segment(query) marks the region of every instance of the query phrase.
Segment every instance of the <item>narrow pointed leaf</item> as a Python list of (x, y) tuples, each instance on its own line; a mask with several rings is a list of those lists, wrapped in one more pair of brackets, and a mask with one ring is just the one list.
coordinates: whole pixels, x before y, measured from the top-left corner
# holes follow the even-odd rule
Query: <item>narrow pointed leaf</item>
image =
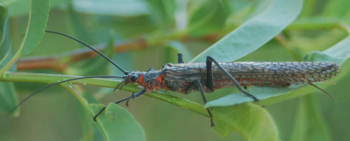
[[(11, 58), (14, 54), (12, 44), (10, 37), (10, 31), (9, 16), (7, 10), (4, 6), (0, 4), (0, 38), (1, 36), (0, 43), (0, 68), (2, 68), (7, 64), (8, 64)], [(11, 82), (0, 82), (0, 107), (5, 113), (9, 113), (18, 103), (17, 96), (15, 92), (14, 84)], [(12, 111), (11, 115), (18, 115), (19, 113), (19, 108), (17, 108), (13, 113)], [(15, 63), (9, 70), (12, 71), (16, 71), (17, 67)]]
[(0, 75), (1, 75), (12, 66), (13, 63), (21, 56), (26, 55), (32, 52), (39, 43), (45, 32), (49, 14), (49, 8), (50, 1), (48, 0), (32, 0), (31, 3), (31, 12), (30, 12), (28, 24), (26, 33), (24, 38), (20, 47), (17, 51), (16, 53), (4, 67), (0, 69)]
[(215, 59), (220, 62), (228, 62), (236, 60), (245, 56), (250, 53), (254, 51), (273, 38), (281, 32), (285, 28), (295, 20), (299, 14), (302, 8), (302, 0), (275, 0), (271, 2), (267, 9), (266, 9), (259, 14), (245, 22), (239, 27), (227, 35), (219, 41), (203, 52), (193, 59), (191, 62), (201, 62), (205, 61), (207, 55), (209, 55)]
[(350, 42), (350, 36), (347, 37), (332, 47), (322, 52), (312, 52), (307, 55), (304, 60), (313, 61), (328, 61), (338, 63), (336, 64), (340, 65), (350, 58), (350, 50), (349, 46)]
[(350, 4), (348, 0), (338, 0), (336, 1), (327, 1), (325, 5), (325, 7), (323, 13), (324, 16), (334, 16), (332, 17), (336, 16), (341, 17), (348, 14), (349, 12), (349, 8)]
[(225, 137), (231, 132), (236, 131), (240, 132), (246, 140), (253, 141), (278, 141), (279, 139), (278, 135), (278, 131), (273, 119), (265, 109), (257, 105), (249, 103), (239, 105), (224, 107), (218, 107), (212, 108), (212, 112), (215, 116), (214, 117), (214, 121), (215, 125), (214, 127), (218, 133), (220, 137)]
[[(13, 82), (0, 82), (0, 107), (5, 113), (9, 113), (18, 103), (17, 96), (15, 92), (15, 88)], [(11, 115), (16, 116), (19, 114), (19, 108), (16, 109), (16, 110), (11, 113)]]
[[(17, 17), (27, 15), (29, 12), (30, 14), (30, 0), (0, 0), (0, 4), (1, 3), (6, 6), (9, 10), (10, 17)], [(50, 5), (51, 9), (53, 7), (55, 7), (63, 3), (69, 1), (67, 0), (51, 0)]]
[[(106, 109), (97, 119), (96, 125), (97, 125), (99, 129), (105, 137), (105, 139), (109, 141), (120, 140), (135, 140), (139, 141), (146, 140), (145, 138), (145, 134), (141, 126), (128, 111), (124, 109), (119, 106), (119, 105), (111, 103)], [(100, 104), (98, 105), (94, 104), (90, 104), (90, 109), (94, 112), (92, 113), (97, 114), (104, 106)]]
[(30, 14), (26, 33), (22, 43), (19, 51), (21, 51), (21, 55), (26, 55), (32, 52), (40, 42), (45, 32), (49, 15), (49, 9), (50, 11), (49, 3), (50, 5), (50, 0), (32, 0), (31, 3), (31, 10)]

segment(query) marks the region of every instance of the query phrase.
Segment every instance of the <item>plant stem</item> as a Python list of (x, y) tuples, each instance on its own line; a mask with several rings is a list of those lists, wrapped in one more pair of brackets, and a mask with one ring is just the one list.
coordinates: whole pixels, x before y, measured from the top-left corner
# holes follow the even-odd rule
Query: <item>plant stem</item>
[[(82, 48), (84, 49), (80, 49), (65, 53), (50, 56), (36, 57), (32, 57), (20, 59), (17, 62), (17, 70), (39, 69), (52, 69), (61, 72), (67, 67), (67, 64), (78, 61), (84, 59), (91, 58), (97, 55), (97, 53), (87, 48)], [(124, 52), (135, 50), (140, 50), (144, 49), (148, 47), (145, 41), (146, 40), (142, 38), (138, 38), (133, 40), (128, 40), (121, 42), (116, 43), (114, 49), (115, 53), (119, 53)], [(94, 46), (94, 48), (100, 51), (104, 49), (105, 45), (102, 44)]]
[[(64, 80), (70, 79), (78, 77), (78, 76), (59, 75), (55, 74), (47, 74), (33, 73), (11, 72), (5, 72), (5, 73), (1, 78), (0, 76), (0, 81), (9, 82), (26, 82), (45, 83), (49, 83), (49, 84), (58, 82)], [(203, 105), (198, 104), (185, 99), (164, 94), (156, 91), (153, 91), (145, 95), (154, 98), (173, 104), (182, 108), (187, 109), (200, 114), (208, 117), (209, 116), (207, 112), (204, 108)], [(118, 80), (104, 79), (96, 78), (92, 78), (90, 79), (83, 79), (79, 80), (71, 81), (72, 84), (79, 84), (95, 86), (113, 88), (122, 81)], [(123, 85), (122, 90), (133, 92), (137, 92), (142, 89), (140, 89), (137, 85), (128, 84), (128, 85)], [(76, 95), (75, 95), (80, 101), (80, 102), (84, 103), (83, 99), (78, 97), (81, 97)]]

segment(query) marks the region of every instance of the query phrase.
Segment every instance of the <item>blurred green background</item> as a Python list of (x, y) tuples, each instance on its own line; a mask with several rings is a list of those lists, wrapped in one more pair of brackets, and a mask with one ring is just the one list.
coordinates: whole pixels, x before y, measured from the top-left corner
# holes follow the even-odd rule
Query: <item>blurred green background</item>
[[(151, 67), (157, 70), (161, 68), (164, 63), (176, 63), (176, 50), (167, 47), (161, 42), (173, 41), (187, 49), (188, 59), (196, 56), (226, 34), (244, 22), (256, 8), (267, 6), (268, 2), (254, 0), (246, 1), (242, 0), (232, 1), (226, 0), (220, 1), (231, 10), (225, 21), (211, 20), (220, 26), (208, 27), (209, 30), (188, 28), (193, 22), (193, 15), (202, 14), (205, 18), (207, 10), (199, 10), (207, 1), (193, 0), (188, 1), (182, 0), (175, 1), (157, 0), (110, 0), (106, 1), (88, 0), (84, 1), (80, 0), (68, 1), (52, 0), (47, 30), (51, 30), (69, 34), (91, 45), (107, 44), (111, 30), (115, 33), (115, 42), (120, 42), (141, 37), (145, 37), (155, 44), (146, 49), (129, 51), (115, 54), (114, 61), (126, 69), (144, 71)], [(322, 51), (332, 46), (346, 37), (348, 33), (342, 29), (331, 24), (345, 22), (350, 22), (350, 0), (326, 1), (306, 0), (301, 15), (296, 21), (295, 27), (289, 27), (280, 34), (277, 38), (273, 39), (254, 52), (238, 60), (241, 61), (296, 61), (312, 51)], [(20, 107), (20, 116), (16, 118), (0, 118), (0, 140), (85, 140), (82, 134), (84, 125), (80, 122), (79, 113), (81, 109), (76, 98), (63, 88), (57, 86), (46, 90), (33, 97)], [(242, 136), (237, 132), (232, 133), (224, 139), (220, 138), (214, 129), (210, 127), (209, 118), (203, 116), (159, 100), (144, 96), (130, 101), (130, 106), (120, 105), (128, 110), (142, 126), (145, 132), (147, 140), (244, 140)], [(320, 116), (314, 118), (321, 118), (325, 123), (332, 140), (350, 140), (350, 116), (349, 107), (350, 97), (349, 93), (350, 75), (343, 73), (330, 81), (338, 83), (324, 89), (334, 95), (339, 102), (334, 102), (321, 92), (313, 93)], [(281, 140), (290, 140), (299, 106), (300, 98), (294, 98), (275, 104), (266, 107), (278, 126)], [(26, 1), (20, 1), (0, 0), (10, 11), (11, 38), (15, 48), (19, 47), (26, 29), (30, 3)], [(66, 38), (46, 33), (40, 44), (35, 51), (26, 57), (49, 55), (70, 51), (84, 47), (77, 43)], [(112, 93), (112, 89), (84, 86), (80, 86), (86, 97), (90, 97), (89, 102), (108, 104), (130, 95), (130, 92), (118, 91)], [(61, 72), (47, 69), (35, 70), (23, 70), (23, 72), (62, 73), (73, 75), (97, 75), (102, 73), (96, 68), (92, 71), (85, 71), (88, 65), (96, 65), (80, 61), (70, 65), (68, 70)], [(32, 83), (16, 82), (15, 86), (19, 102), (46, 84)], [(193, 92), (189, 96), (171, 92), (171, 95), (202, 103), (199, 92)], [(230, 89), (223, 89), (221, 95), (206, 94), (209, 101), (237, 91)], [(105, 140), (96, 127), (94, 131), (94, 140)], [(120, 75), (121, 73), (111, 66), (108, 72), (112, 74)], [(350, 65), (348, 60), (342, 66), (343, 72), (347, 72)], [(324, 23), (323, 26), (308, 26), (312, 23)], [(0, 116), (7, 115), (2, 110)]]

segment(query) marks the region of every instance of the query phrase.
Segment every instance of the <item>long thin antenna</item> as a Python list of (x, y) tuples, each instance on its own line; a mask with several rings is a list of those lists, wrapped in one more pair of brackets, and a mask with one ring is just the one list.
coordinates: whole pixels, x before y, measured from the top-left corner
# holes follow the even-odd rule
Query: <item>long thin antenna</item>
[(8, 116), (17, 108), (23, 103), (31, 97), (33, 96), (39, 92), (43, 90), (52, 86), (66, 82), (72, 81), (75, 80), (85, 79), (94, 78), (123, 78), (123, 76), (88, 76), (84, 77), (80, 77), (69, 79), (62, 81), (51, 84), (44, 87), (40, 89), (33, 93), (29, 96), (23, 100), (10, 111), (5, 117), (6, 118)]
[(52, 33), (64, 36), (74, 40), (84, 45), (97, 53), (103, 57), (115, 66), (126, 75), (130, 73), (129, 72), (124, 70), (125, 69), (123, 69), (118, 65), (106, 56), (104, 55), (100, 52), (95, 49), (89, 45), (75, 38), (65, 34), (59, 32), (51, 31), (46, 31), (44, 32), (51, 33)]
[(318, 89), (325, 93), (329, 96), (336, 102), (337, 102), (337, 101), (334, 96), (333, 96), (324, 90), (314, 84), (310, 83), (309, 84)]

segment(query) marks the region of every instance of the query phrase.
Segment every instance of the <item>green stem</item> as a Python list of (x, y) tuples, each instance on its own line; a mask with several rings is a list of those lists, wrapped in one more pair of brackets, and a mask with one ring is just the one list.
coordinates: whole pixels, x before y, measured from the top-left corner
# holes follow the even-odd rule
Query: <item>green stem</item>
[(177, 97), (164, 94), (163, 94), (159, 92), (153, 91), (147, 94), (146, 95), (150, 97), (154, 98), (167, 102), (185, 109), (187, 109), (191, 111), (195, 112), (204, 116), (205, 116), (209, 117), (208, 112), (204, 109), (203, 105), (193, 102), (189, 101), (189, 100)]
[[(50, 84), (55, 83), (60, 81), (75, 78), (79, 76), (58, 75), (56, 74), (47, 74), (33, 73), (11, 72), (5, 72), (3, 76), (1, 78), (0, 76), (0, 81), (9, 82), (25, 82), (44, 83), (48, 83)], [(205, 116), (209, 117), (208, 112), (204, 109), (203, 105), (198, 104), (185, 99), (164, 94), (156, 91), (153, 91), (145, 95), (154, 98), (167, 102), (185, 109), (187, 109)], [(71, 81), (72, 84), (79, 84), (95, 86), (113, 88), (121, 82), (120, 80), (103, 79), (97, 78), (93, 78), (89, 79), (83, 79), (79, 80)], [(128, 85), (123, 85), (122, 90), (133, 92), (137, 92), (142, 89), (140, 89), (137, 85), (128, 84)], [(82, 104), (86, 107), (88, 106), (84, 103), (88, 103), (79, 95), (75, 95)], [(77, 93), (72, 89), (68, 89), (74, 94)]]
[(331, 19), (327, 18), (322, 18), (318, 19), (301, 19), (297, 20), (288, 26), (285, 30), (308, 30), (325, 29), (329, 29), (341, 27), (340, 22), (341, 24), (340, 20), (339, 20), (332, 18)]
[(17, 59), (21, 56), (21, 53), (22, 52), (18, 51), (16, 53), (6, 65), (0, 69), (0, 76), (4, 75), (2, 74), (4, 73), (10, 68)]

